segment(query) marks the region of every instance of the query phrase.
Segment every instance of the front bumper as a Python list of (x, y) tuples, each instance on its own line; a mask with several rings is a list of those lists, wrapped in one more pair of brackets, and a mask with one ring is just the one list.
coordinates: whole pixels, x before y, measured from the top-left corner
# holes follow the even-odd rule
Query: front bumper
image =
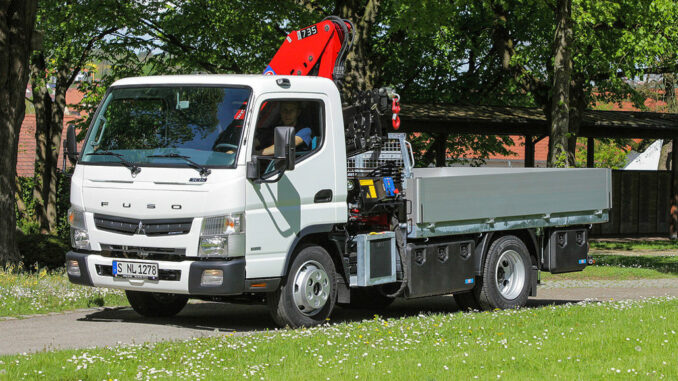
[[(67, 261), (74, 260), (78, 262), (81, 275), (75, 276), (68, 274), (70, 282), (90, 286), (140, 291), (172, 293), (194, 295), (235, 295), (242, 294), (245, 289), (245, 258), (241, 257), (228, 260), (216, 261), (185, 260), (180, 262), (115, 258), (106, 257), (96, 254), (82, 253), (69, 251), (66, 256)], [(113, 277), (109, 271), (115, 259), (133, 262), (149, 262), (158, 263), (161, 273), (160, 280), (152, 280), (121, 278)], [(223, 281), (221, 285), (207, 286), (201, 286), (200, 282), (203, 271), (210, 269), (223, 270)], [(163, 273), (168, 275), (163, 277)]]

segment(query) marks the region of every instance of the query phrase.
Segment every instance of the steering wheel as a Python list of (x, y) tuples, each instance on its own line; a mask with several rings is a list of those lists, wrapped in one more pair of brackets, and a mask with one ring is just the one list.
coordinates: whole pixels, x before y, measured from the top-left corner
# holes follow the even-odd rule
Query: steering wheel
[[(227, 143), (219, 143), (213, 147), (213, 151), (227, 153), (235, 153), (236, 150), (237, 152), (238, 146), (233, 144)], [(233, 151), (231, 152), (228, 151)]]

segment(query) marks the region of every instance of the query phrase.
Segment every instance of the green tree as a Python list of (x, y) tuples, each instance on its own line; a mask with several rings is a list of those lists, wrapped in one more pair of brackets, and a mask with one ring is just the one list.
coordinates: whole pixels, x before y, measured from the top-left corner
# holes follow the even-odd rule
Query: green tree
[[(617, 141), (614, 139), (595, 139), (594, 168), (600, 168), (623, 169), (626, 165), (628, 150), (629, 145), (623, 145), (622, 141)], [(577, 145), (574, 165), (567, 163), (568, 159), (564, 151), (555, 159), (554, 167), (565, 167), (566, 165), (581, 168), (587, 167), (587, 138), (579, 138), (575, 141)]]
[[(531, 94), (520, 87), (496, 65), (493, 27), (496, 13), (487, 4), (468, 0), (448, 1), (437, 0), (420, 4), (396, 1), (386, 2), (368, 0), (338, 1), (284, 1), (274, 2), (237, 0), (228, 2), (198, 0), (169, 4), (159, 1), (149, 1), (138, 4), (142, 27), (133, 34), (150, 37), (135, 42), (146, 46), (147, 51), (163, 53), (143, 57), (143, 66), (154, 69), (144, 73), (239, 72), (260, 73), (290, 31), (320, 21), (327, 15), (336, 14), (354, 21), (359, 32), (347, 65), (348, 73), (345, 84), (346, 101), (353, 92), (373, 86), (391, 85), (401, 93), (404, 103), (440, 103), (445, 102), (528, 106), (534, 104)], [(511, 140), (507, 138), (487, 137), (459, 137), (442, 135), (433, 137), (443, 141), (436, 144), (428, 138), (422, 149), (431, 163), (436, 156), (440, 165), (440, 157), (465, 153), (470, 146), (479, 147), (480, 159)], [(538, 26), (550, 27), (548, 21), (531, 25), (525, 35), (540, 33)], [(111, 66), (121, 73), (118, 67), (130, 65), (119, 60)], [(134, 61), (139, 60), (118, 52)], [(99, 86), (96, 94), (102, 94)]]
[[(37, 28), (41, 30), (45, 37), (41, 48), (34, 51), (31, 61), (31, 82), (33, 93), (32, 101), (36, 116), (36, 145), (35, 178), (33, 196), (35, 203), (36, 219), (43, 233), (55, 231), (57, 222), (56, 210), (57, 190), (57, 168), (66, 102), (66, 93), (91, 58), (94, 52), (105, 44), (105, 38), (126, 25), (126, 14), (129, 10), (125, 2), (110, 0), (89, 0), (70, 2), (51, 0), (40, 1), (37, 19)], [(53, 93), (48, 87), (53, 80)]]
[(0, 266), (7, 262), (18, 261), (19, 257), (16, 246), (15, 233), (16, 226), (15, 213), (16, 168), (19, 133), (25, 110), (25, 92), (28, 79), (28, 62), (32, 48), (37, 45), (34, 34), (37, 0), (0, 0), (0, 143), (2, 147), (0, 151)]
[[(670, 65), (663, 64), (678, 48), (678, 34), (676, 30), (676, 15), (678, 4), (672, 0), (640, 1), (625, 0), (614, 2), (604, 2), (592, 0), (574, 0), (572, 6), (572, 70), (570, 82), (570, 115), (566, 137), (573, 140), (578, 132), (582, 113), (591, 103), (594, 93), (607, 100), (630, 98), (639, 105), (644, 100), (635, 92), (628, 79), (651, 73), (672, 73), (676, 71), (675, 58)], [(493, 26), (493, 50), (505, 74), (510, 75), (522, 91), (531, 94), (535, 105), (544, 109), (550, 124), (552, 117), (553, 94), (558, 92), (553, 86), (554, 50), (555, 16), (559, 13), (547, 2), (524, 0), (489, 0), (482, 3), (494, 11), (495, 19)], [(573, 149), (576, 144), (568, 144)]]

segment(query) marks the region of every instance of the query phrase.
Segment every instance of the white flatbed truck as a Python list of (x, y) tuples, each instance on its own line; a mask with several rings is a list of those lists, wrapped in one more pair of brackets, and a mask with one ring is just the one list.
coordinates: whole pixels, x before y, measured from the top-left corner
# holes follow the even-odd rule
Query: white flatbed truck
[[(321, 77), (242, 75), (191, 75), (130, 78), (114, 82), (93, 118), (80, 153), (75, 152), (74, 130), (68, 130), (68, 157), (77, 162), (72, 176), (70, 220), (73, 249), (67, 254), (67, 272), (71, 282), (90, 286), (124, 289), (133, 308), (145, 316), (170, 316), (179, 312), (190, 298), (230, 302), (267, 302), (275, 321), (282, 326), (310, 326), (324, 322), (338, 303), (350, 306), (384, 306), (397, 297), (411, 298), (452, 293), (462, 308), (494, 309), (523, 307), (529, 295), (535, 295), (540, 271), (558, 272), (581, 271), (588, 263), (589, 225), (606, 222), (611, 205), (611, 174), (607, 169), (412, 168), (412, 153), (402, 133), (386, 135), (369, 149), (350, 151), (354, 139), (335, 82)], [(293, 102), (306, 121), (295, 126), (280, 126), (276, 116), (281, 105)], [(265, 132), (276, 153), (266, 156), (261, 152)], [(296, 134), (307, 125), (312, 132), (300, 146)]]

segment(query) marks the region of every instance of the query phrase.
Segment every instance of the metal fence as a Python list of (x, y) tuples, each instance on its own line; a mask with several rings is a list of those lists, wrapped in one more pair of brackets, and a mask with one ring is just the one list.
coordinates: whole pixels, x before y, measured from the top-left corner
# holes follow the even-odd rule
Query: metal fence
[(610, 219), (609, 223), (593, 225), (592, 236), (598, 237), (633, 236), (656, 236), (665, 237), (669, 235), (671, 187), (671, 171), (648, 171), (612, 170), (612, 209), (610, 213)]

